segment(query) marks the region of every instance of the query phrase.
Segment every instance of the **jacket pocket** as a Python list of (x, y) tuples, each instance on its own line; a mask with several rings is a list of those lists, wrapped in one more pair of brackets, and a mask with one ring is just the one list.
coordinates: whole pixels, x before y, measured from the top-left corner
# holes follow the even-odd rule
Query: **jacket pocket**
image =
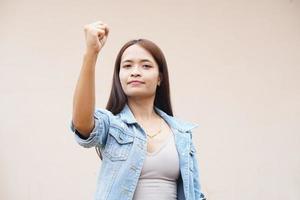
[(132, 146), (133, 145), (134, 137), (130, 135), (125, 133), (125, 131), (117, 128), (110, 128), (108, 135), (107, 141), (103, 152), (110, 160), (115, 161), (122, 160), (126, 160), (128, 156)]

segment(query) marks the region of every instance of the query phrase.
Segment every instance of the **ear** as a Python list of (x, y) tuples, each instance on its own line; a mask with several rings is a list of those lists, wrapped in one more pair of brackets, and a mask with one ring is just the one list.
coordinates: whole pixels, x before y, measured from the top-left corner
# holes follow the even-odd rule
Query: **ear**
[(159, 73), (158, 82), (158, 86), (160, 86), (162, 79), (162, 75), (163, 74)]

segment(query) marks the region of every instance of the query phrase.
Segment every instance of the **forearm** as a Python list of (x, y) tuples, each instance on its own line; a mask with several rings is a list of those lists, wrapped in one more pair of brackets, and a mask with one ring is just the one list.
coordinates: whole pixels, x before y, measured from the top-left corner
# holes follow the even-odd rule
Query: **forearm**
[(93, 116), (95, 107), (95, 67), (97, 59), (98, 54), (93, 52), (87, 52), (83, 55), (83, 63), (78, 80), (76, 86), (73, 98), (73, 112), (72, 119), (75, 127), (84, 137), (88, 137), (91, 131), (94, 126), (94, 120)]

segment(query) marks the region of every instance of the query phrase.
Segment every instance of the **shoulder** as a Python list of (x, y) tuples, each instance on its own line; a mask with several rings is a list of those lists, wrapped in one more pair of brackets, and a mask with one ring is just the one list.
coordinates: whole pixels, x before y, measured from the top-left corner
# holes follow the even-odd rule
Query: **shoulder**
[(111, 119), (115, 118), (115, 115), (111, 112), (108, 110), (104, 108), (96, 108), (94, 112), (94, 114), (95, 118), (100, 119), (100, 118), (102, 119), (111, 120)]
[(168, 115), (167, 118), (171, 125), (175, 128), (181, 132), (188, 133), (192, 133), (192, 130), (198, 127), (199, 126), (200, 126), (199, 124), (191, 121), (185, 120), (177, 116), (172, 116)]
[(190, 121), (184, 120), (181, 118), (177, 116), (173, 116), (169, 115), (165, 112), (157, 107), (155, 107), (155, 108), (161, 117), (162, 117), (169, 122), (170, 125), (177, 129), (181, 132), (191, 133), (193, 129), (199, 126), (199, 124), (195, 123)]
[(124, 130), (127, 129), (126, 123), (125, 122), (120, 113), (116, 114), (116, 115), (111, 112), (111, 111), (104, 108), (99, 108), (95, 109), (95, 118), (99, 119), (108, 123), (105, 124), (107, 124), (109, 128), (116, 128)]
[(116, 125), (121, 124), (122, 121), (119, 118), (118, 114), (116, 115), (115, 115), (110, 111), (104, 108), (96, 108), (94, 114), (95, 118), (98, 119), (103, 120), (109, 124), (109, 125), (116, 124)]
[(187, 132), (192, 132), (192, 130), (200, 126), (199, 124), (191, 121), (185, 120), (176, 116), (172, 118), (175, 120), (173, 121), (177, 121), (176, 122), (181, 128), (182, 129)]

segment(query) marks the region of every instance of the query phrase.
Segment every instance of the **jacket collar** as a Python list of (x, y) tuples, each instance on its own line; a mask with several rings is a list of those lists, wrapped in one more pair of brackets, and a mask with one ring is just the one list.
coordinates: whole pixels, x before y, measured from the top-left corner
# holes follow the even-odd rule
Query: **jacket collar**
[[(175, 117), (169, 115), (157, 107), (155, 105), (154, 107), (157, 112), (171, 127), (176, 129), (180, 131), (181, 132), (189, 132), (190, 130), (199, 126), (199, 124), (194, 123), (181, 120)], [(125, 105), (121, 111), (118, 115), (120, 116), (121, 120), (128, 124), (131, 124), (138, 123), (133, 114), (128, 104), (125, 104)]]

